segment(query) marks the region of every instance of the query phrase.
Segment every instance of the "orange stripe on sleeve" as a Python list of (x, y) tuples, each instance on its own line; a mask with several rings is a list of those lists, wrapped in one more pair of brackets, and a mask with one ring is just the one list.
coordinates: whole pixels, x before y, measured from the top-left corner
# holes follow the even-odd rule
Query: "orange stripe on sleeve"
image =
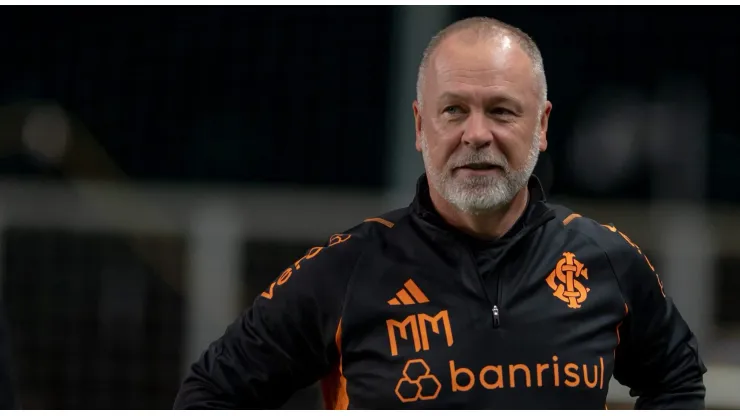
[(363, 221), (366, 222), (377, 222), (389, 228), (393, 228), (394, 226), (394, 224), (393, 223), (382, 218), (369, 218)]
[[(614, 351), (614, 356), (616, 359), (616, 350), (620, 343), (621, 342), (620, 329), (624, 321), (624, 319), (623, 319), (617, 324), (616, 328), (616, 332), (617, 342)], [(624, 306), (625, 312), (625, 319), (629, 312), (629, 310), (627, 304), (625, 302)]]
[(325, 409), (332, 410), (348, 410), (349, 400), (346, 388), (346, 379), (343, 374), (342, 363), (341, 332), (341, 327), (342, 321), (340, 319), (335, 336), (335, 343), (339, 354), (339, 358), (337, 366), (331, 374), (321, 381)]
[(566, 225), (567, 225), (573, 220), (577, 218), (581, 217), (581, 215), (576, 213), (571, 213), (564, 221), (563, 219), (563, 224)]

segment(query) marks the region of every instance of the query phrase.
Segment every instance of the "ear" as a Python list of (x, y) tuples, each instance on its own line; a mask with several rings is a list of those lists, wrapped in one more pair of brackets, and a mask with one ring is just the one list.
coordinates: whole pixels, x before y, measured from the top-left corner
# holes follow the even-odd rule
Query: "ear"
[(415, 99), (412, 104), (413, 113), (415, 122), (415, 146), (417, 151), (421, 152), (421, 142), (422, 120), (421, 111), (419, 102)]
[(552, 104), (550, 101), (546, 101), (539, 122), (540, 136), (539, 151), (544, 152), (547, 148), (547, 134), (548, 128), (549, 118), (552, 108)]

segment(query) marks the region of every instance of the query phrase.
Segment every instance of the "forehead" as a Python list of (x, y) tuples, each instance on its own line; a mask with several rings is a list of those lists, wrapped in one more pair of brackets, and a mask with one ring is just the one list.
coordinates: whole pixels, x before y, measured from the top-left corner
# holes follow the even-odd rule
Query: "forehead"
[(425, 86), (434, 95), (452, 91), (457, 92), (488, 93), (504, 92), (511, 95), (516, 95), (523, 99), (528, 98), (536, 98), (537, 84), (531, 59), (522, 49), (514, 37), (504, 34), (493, 37), (484, 37), (464, 33), (453, 35), (443, 41), (433, 55), (427, 70)]

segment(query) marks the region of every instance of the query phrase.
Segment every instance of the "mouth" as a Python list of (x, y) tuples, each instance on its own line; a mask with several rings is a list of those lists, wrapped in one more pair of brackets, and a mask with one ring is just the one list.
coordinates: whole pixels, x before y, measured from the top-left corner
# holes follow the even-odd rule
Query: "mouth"
[(495, 170), (500, 170), (501, 168), (500, 166), (488, 163), (471, 163), (458, 167), (457, 170), (461, 170), (475, 172), (484, 173), (491, 172)]

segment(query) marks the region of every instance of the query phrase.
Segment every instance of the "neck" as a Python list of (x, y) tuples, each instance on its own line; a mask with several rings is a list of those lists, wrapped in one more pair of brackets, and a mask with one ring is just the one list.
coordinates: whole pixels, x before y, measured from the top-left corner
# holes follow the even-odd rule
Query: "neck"
[(449, 224), (463, 232), (472, 236), (483, 239), (493, 239), (501, 237), (509, 231), (523, 214), (527, 206), (529, 191), (526, 186), (516, 194), (510, 203), (490, 211), (474, 214), (461, 211), (442, 197), (433, 186), (429, 186), (431, 200), (439, 215)]

